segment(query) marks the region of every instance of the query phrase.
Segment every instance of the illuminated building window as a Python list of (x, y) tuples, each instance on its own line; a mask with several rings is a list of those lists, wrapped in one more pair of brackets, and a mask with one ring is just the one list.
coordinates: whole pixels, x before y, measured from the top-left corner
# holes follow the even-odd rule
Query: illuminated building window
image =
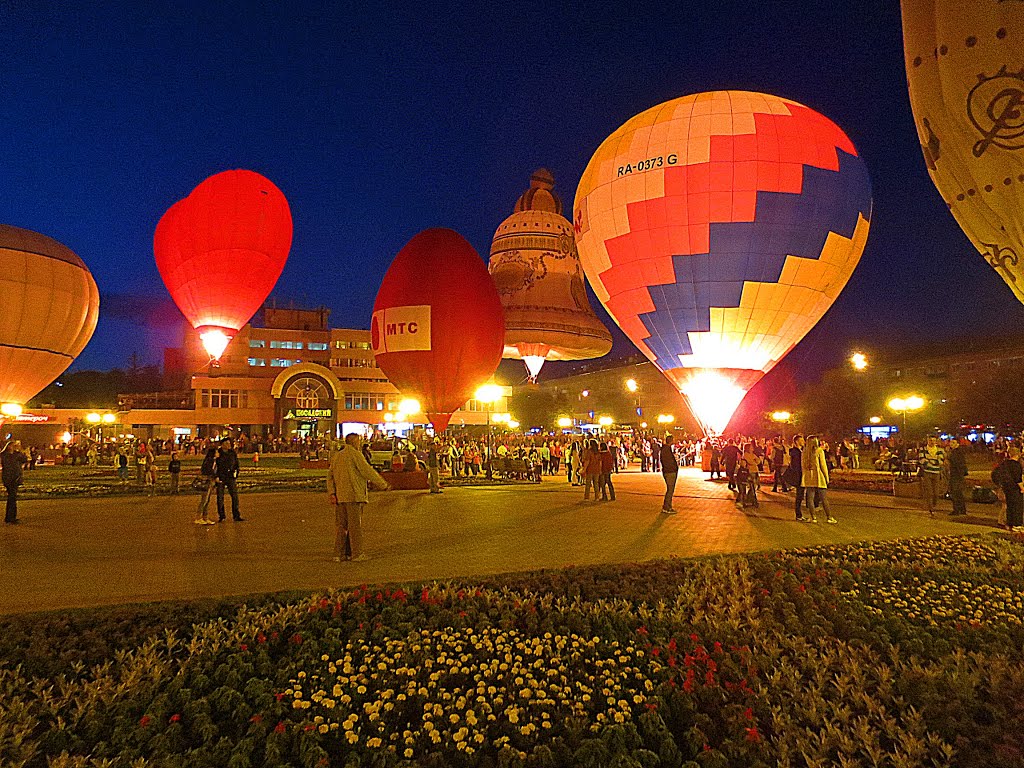
[(259, 358), (248, 358), (248, 362), (249, 366), (254, 367), (265, 367), (267, 363), (265, 359)]
[[(330, 347), (327, 343), (315, 342), (309, 342), (307, 345), (307, 349), (313, 351), (322, 351), (326, 350)], [(301, 342), (299, 347), (301, 349)]]
[(368, 342), (351, 341), (347, 343), (349, 348), (358, 349), (363, 349), (367, 350), (371, 349), (371, 344)]
[(383, 395), (363, 393), (345, 393), (345, 410), (384, 410), (385, 404), (385, 398)]
[(278, 358), (270, 359), (270, 367), (288, 367), (292, 365), (302, 362), (298, 360), (291, 360)]
[(303, 342), (299, 341), (278, 341), (272, 340), (270, 343), (270, 348), (275, 349), (290, 349), (303, 350)]
[(248, 392), (243, 390), (213, 389), (203, 389), (201, 392), (201, 407), (214, 408), (244, 408), (248, 407)]
[(259, 339), (249, 339), (249, 347), (254, 349), (257, 348), (264, 348), (266, 344), (265, 340)]

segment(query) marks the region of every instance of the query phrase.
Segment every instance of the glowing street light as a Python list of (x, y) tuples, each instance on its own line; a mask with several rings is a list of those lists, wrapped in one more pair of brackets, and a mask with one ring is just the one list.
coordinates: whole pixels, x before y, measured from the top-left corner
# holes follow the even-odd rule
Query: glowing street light
[(608, 416), (603, 416), (599, 418), (598, 422), (600, 426), (605, 427), (611, 426), (613, 423), (613, 419)]
[(0, 414), (11, 417), (18, 417), (22, 412), (22, 408), (19, 404), (13, 403), (3, 403), (0, 407)]
[(662, 425), (671, 424), (674, 422), (674, 415), (670, 414), (659, 414), (657, 417), (657, 422)]
[(904, 436), (906, 435), (907, 421), (907, 413), (918, 411), (924, 407), (926, 401), (920, 395), (910, 395), (906, 397), (895, 397), (889, 400), (887, 404), (888, 408), (893, 411), (902, 414), (903, 422), (903, 430)]
[(792, 413), (788, 411), (782, 410), (780, 411), (776, 411), (771, 414), (772, 420), (778, 423), (788, 423), (792, 417)]
[(487, 419), (487, 465), (486, 476), (488, 480), (493, 480), (493, 471), (492, 466), (493, 462), (491, 416), (492, 405), (503, 396), (504, 392), (501, 386), (494, 384), (485, 384), (478, 388), (475, 393), (475, 400), (488, 406), (486, 411)]
[(111, 424), (115, 422), (116, 416), (112, 413), (104, 413), (102, 416), (102, 423), (107, 424)]
[(880, 424), (882, 420), (881, 417), (877, 416), (872, 416), (869, 420), (870, 424), (875, 425)]
[(633, 378), (626, 380), (625, 385), (626, 389), (631, 393), (636, 393), (638, 389), (638, 384)]
[(563, 429), (571, 428), (573, 424), (572, 418), (568, 417), (560, 417), (557, 421), (558, 426)]
[(865, 354), (861, 352), (854, 352), (849, 359), (849, 361), (854, 370), (860, 372), (865, 370), (868, 366), (868, 360)]
[(508, 425), (509, 429), (515, 430), (516, 429), (520, 426), (519, 422), (513, 419), (508, 421), (507, 425)]
[(589, 389), (585, 389), (581, 392), (581, 396), (584, 398), (589, 397), (590, 393)]
[(406, 417), (420, 413), (421, 406), (418, 400), (408, 398), (400, 401), (398, 409), (399, 414)]
[(96, 424), (100, 423), (102, 418), (100, 414), (95, 412), (91, 412), (85, 415), (85, 420), (92, 424)]
[(640, 425), (641, 429), (645, 429), (648, 427), (648, 423), (645, 421), (643, 422), (641, 422)]

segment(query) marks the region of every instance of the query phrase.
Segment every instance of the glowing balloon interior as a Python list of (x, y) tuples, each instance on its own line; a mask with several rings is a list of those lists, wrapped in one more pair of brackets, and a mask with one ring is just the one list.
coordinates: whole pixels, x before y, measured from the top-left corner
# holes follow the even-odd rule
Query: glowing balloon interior
[(583, 266), (600, 301), (631, 340), (676, 385), (707, 432), (722, 432), (745, 393), (808, 332), (832, 304), (854, 270), (865, 245), (871, 212), (871, 192), (866, 166), (843, 131), (824, 116), (793, 101), (758, 93), (727, 91), (693, 95), (669, 101), (632, 118), (603, 142), (586, 167), (574, 204), (574, 228)]
[(60, 375), (83, 350), (93, 334), (98, 320), (99, 296), (96, 284), (88, 268), (78, 256), (59, 242), (39, 233), (0, 224), (0, 386), (0, 402), (4, 416), (17, 416), (21, 407)]
[(911, 103), (928, 172), (962, 230), (1019, 299), (1024, 302), (1024, 95), (1024, 4), (1017, 2), (959, 2), (955, 0), (906, 0), (902, 3), (906, 69)]
[(218, 359), (235, 333), (251, 319), (273, 289), (285, 265), (291, 245), (293, 230), (290, 208), (283, 194), (271, 181), (252, 171), (234, 170), (216, 174), (203, 181), (183, 200), (171, 206), (158, 223), (154, 236), (154, 250), (157, 266), (172, 298), (198, 333), (212, 359)]

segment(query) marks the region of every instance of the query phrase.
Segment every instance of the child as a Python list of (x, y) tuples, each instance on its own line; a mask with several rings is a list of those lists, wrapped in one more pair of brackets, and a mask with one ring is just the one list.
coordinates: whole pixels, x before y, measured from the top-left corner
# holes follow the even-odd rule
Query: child
[(168, 469), (170, 477), (170, 493), (173, 495), (178, 495), (179, 477), (181, 466), (177, 451), (172, 451)]

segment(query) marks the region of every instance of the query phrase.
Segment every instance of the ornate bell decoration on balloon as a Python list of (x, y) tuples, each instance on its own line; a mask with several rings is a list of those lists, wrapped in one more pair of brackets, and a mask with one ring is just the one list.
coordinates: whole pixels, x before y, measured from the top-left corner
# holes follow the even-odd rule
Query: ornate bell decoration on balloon
[(545, 169), (539, 169), (531, 176), (529, 188), (517, 200), (514, 211), (497, 229), (491, 246), (489, 269), (505, 309), (505, 337), (503, 357), (523, 360), (533, 382), (546, 360), (578, 360), (600, 357), (611, 351), (611, 335), (594, 313), (587, 298), (583, 272), (570, 222), (562, 216), (562, 203), (555, 192), (553, 175)]

